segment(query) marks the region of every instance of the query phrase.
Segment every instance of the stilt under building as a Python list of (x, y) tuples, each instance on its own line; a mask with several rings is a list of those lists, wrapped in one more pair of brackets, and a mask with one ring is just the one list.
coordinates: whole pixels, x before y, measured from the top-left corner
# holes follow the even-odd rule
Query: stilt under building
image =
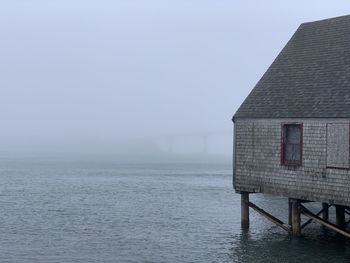
[[(312, 201), (288, 198), (288, 222), (285, 223), (266, 211), (249, 201), (249, 192), (241, 192), (241, 222), (242, 228), (247, 229), (250, 225), (250, 221), (249, 212), (251, 208), (270, 221), (283, 229), (291, 235), (295, 237), (300, 237), (302, 234), (302, 230), (313, 221), (342, 235), (350, 238), (350, 232), (346, 231), (346, 226), (350, 221), (346, 222), (346, 214), (350, 214), (350, 208), (342, 205), (334, 205), (325, 203), (321, 203), (321, 210), (315, 214), (314, 214), (302, 204), (311, 202)], [(329, 207), (334, 206), (336, 210), (335, 217), (335, 223), (329, 222)], [(303, 224), (301, 218), (302, 214), (307, 220)]]

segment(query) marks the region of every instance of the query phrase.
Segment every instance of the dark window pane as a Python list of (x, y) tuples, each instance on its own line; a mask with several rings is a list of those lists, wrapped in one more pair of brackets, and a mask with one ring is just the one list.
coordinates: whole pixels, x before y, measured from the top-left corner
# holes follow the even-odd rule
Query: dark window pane
[(283, 146), (283, 156), (282, 154), (283, 159), (282, 159), (284, 164), (289, 165), (301, 165), (302, 157), (301, 149), (302, 149), (301, 141), (302, 131), (302, 125), (298, 124), (288, 124), (283, 127), (284, 131)]
[(286, 144), (285, 147), (285, 160), (288, 161), (300, 161), (300, 144)]
[(301, 130), (299, 125), (286, 125), (285, 128), (285, 143), (288, 144), (300, 144)]

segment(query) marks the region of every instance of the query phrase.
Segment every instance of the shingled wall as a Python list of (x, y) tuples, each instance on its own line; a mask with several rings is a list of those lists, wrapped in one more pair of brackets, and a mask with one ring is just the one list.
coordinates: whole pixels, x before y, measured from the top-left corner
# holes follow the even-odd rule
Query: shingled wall
[[(327, 168), (327, 123), (350, 123), (350, 119), (246, 119), (241, 119), (237, 118), (235, 121), (235, 156), (234, 187), (237, 192), (245, 191), (250, 192), (265, 193), (287, 197), (346, 205), (350, 204), (350, 169), (341, 169)], [(302, 166), (298, 167), (288, 166), (281, 165), (281, 129), (283, 123), (303, 123), (303, 151)]]

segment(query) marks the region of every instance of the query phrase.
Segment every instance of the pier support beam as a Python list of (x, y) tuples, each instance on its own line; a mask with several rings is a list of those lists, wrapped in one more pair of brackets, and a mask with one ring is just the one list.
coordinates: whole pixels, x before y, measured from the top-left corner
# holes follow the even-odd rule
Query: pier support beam
[(291, 199), (292, 213), (292, 235), (295, 237), (299, 237), (301, 234), (301, 221), (299, 205), (300, 201), (297, 199)]
[(288, 198), (288, 222), (289, 226), (292, 226), (292, 202), (290, 198)]
[(322, 203), (322, 211), (323, 209), (322, 215), (322, 219), (326, 221), (328, 221), (329, 217), (329, 205), (326, 203)]
[(300, 205), (300, 209), (303, 214), (313, 220), (320, 224), (337, 232), (338, 233), (347, 237), (350, 238), (350, 232), (348, 232), (342, 229), (338, 226), (334, 224), (324, 220), (316, 215), (314, 214), (306, 208), (304, 206)]
[(249, 193), (247, 192), (242, 192), (241, 195), (241, 224), (242, 228), (249, 228)]
[(345, 207), (340, 205), (336, 205), (336, 225), (340, 228), (345, 228)]

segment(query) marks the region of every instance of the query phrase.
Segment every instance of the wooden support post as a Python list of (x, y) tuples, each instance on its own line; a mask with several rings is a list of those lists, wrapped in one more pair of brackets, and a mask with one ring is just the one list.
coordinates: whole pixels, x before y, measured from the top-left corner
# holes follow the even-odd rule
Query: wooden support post
[(242, 228), (249, 228), (249, 193), (247, 192), (242, 192), (241, 195), (241, 222)]
[(304, 215), (317, 222), (324, 226), (333, 230), (340, 234), (341, 234), (349, 238), (350, 238), (350, 233), (344, 230), (343, 230), (336, 225), (324, 220), (321, 218), (317, 216), (307, 209), (301, 205), (300, 207), (301, 211)]
[(292, 203), (290, 198), (288, 198), (288, 223), (291, 227), (292, 225)]
[(343, 229), (345, 226), (345, 207), (340, 205), (336, 205), (336, 224), (338, 227)]
[(295, 237), (299, 237), (301, 234), (301, 222), (299, 204), (299, 200), (297, 199), (293, 199), (291, 200), (292, 204), (292, 235)]
[[(314, 216), (318, 217), (322, 214), (323, 217), (325, 217), (324, 211), (325, 212), (327, 209), (326, 217), (327, 215), (327, 220), (328, 218), (328, 210), (330, 206), (327, 204), (325, 204), (321, 210), (322, 211), (320, 211), (315, 215)], [(301, 225), (301, 229), (302, 229), (312, 222), (314, 220), (310, 218), (310, 219)], [(302, 206), (300, 207), (305, 210), (300, 211), (302, 212), (301, 213), (306, 210), (306, 208)], [(324, 219), (324, 221), (328, 222), (329, 221)]]
[(329, 205), (326, 203), (322, 203), (322, 211), (323, 209), (322, 215), (322, 219), (326, 221), (328, 221), (329, 217)]

